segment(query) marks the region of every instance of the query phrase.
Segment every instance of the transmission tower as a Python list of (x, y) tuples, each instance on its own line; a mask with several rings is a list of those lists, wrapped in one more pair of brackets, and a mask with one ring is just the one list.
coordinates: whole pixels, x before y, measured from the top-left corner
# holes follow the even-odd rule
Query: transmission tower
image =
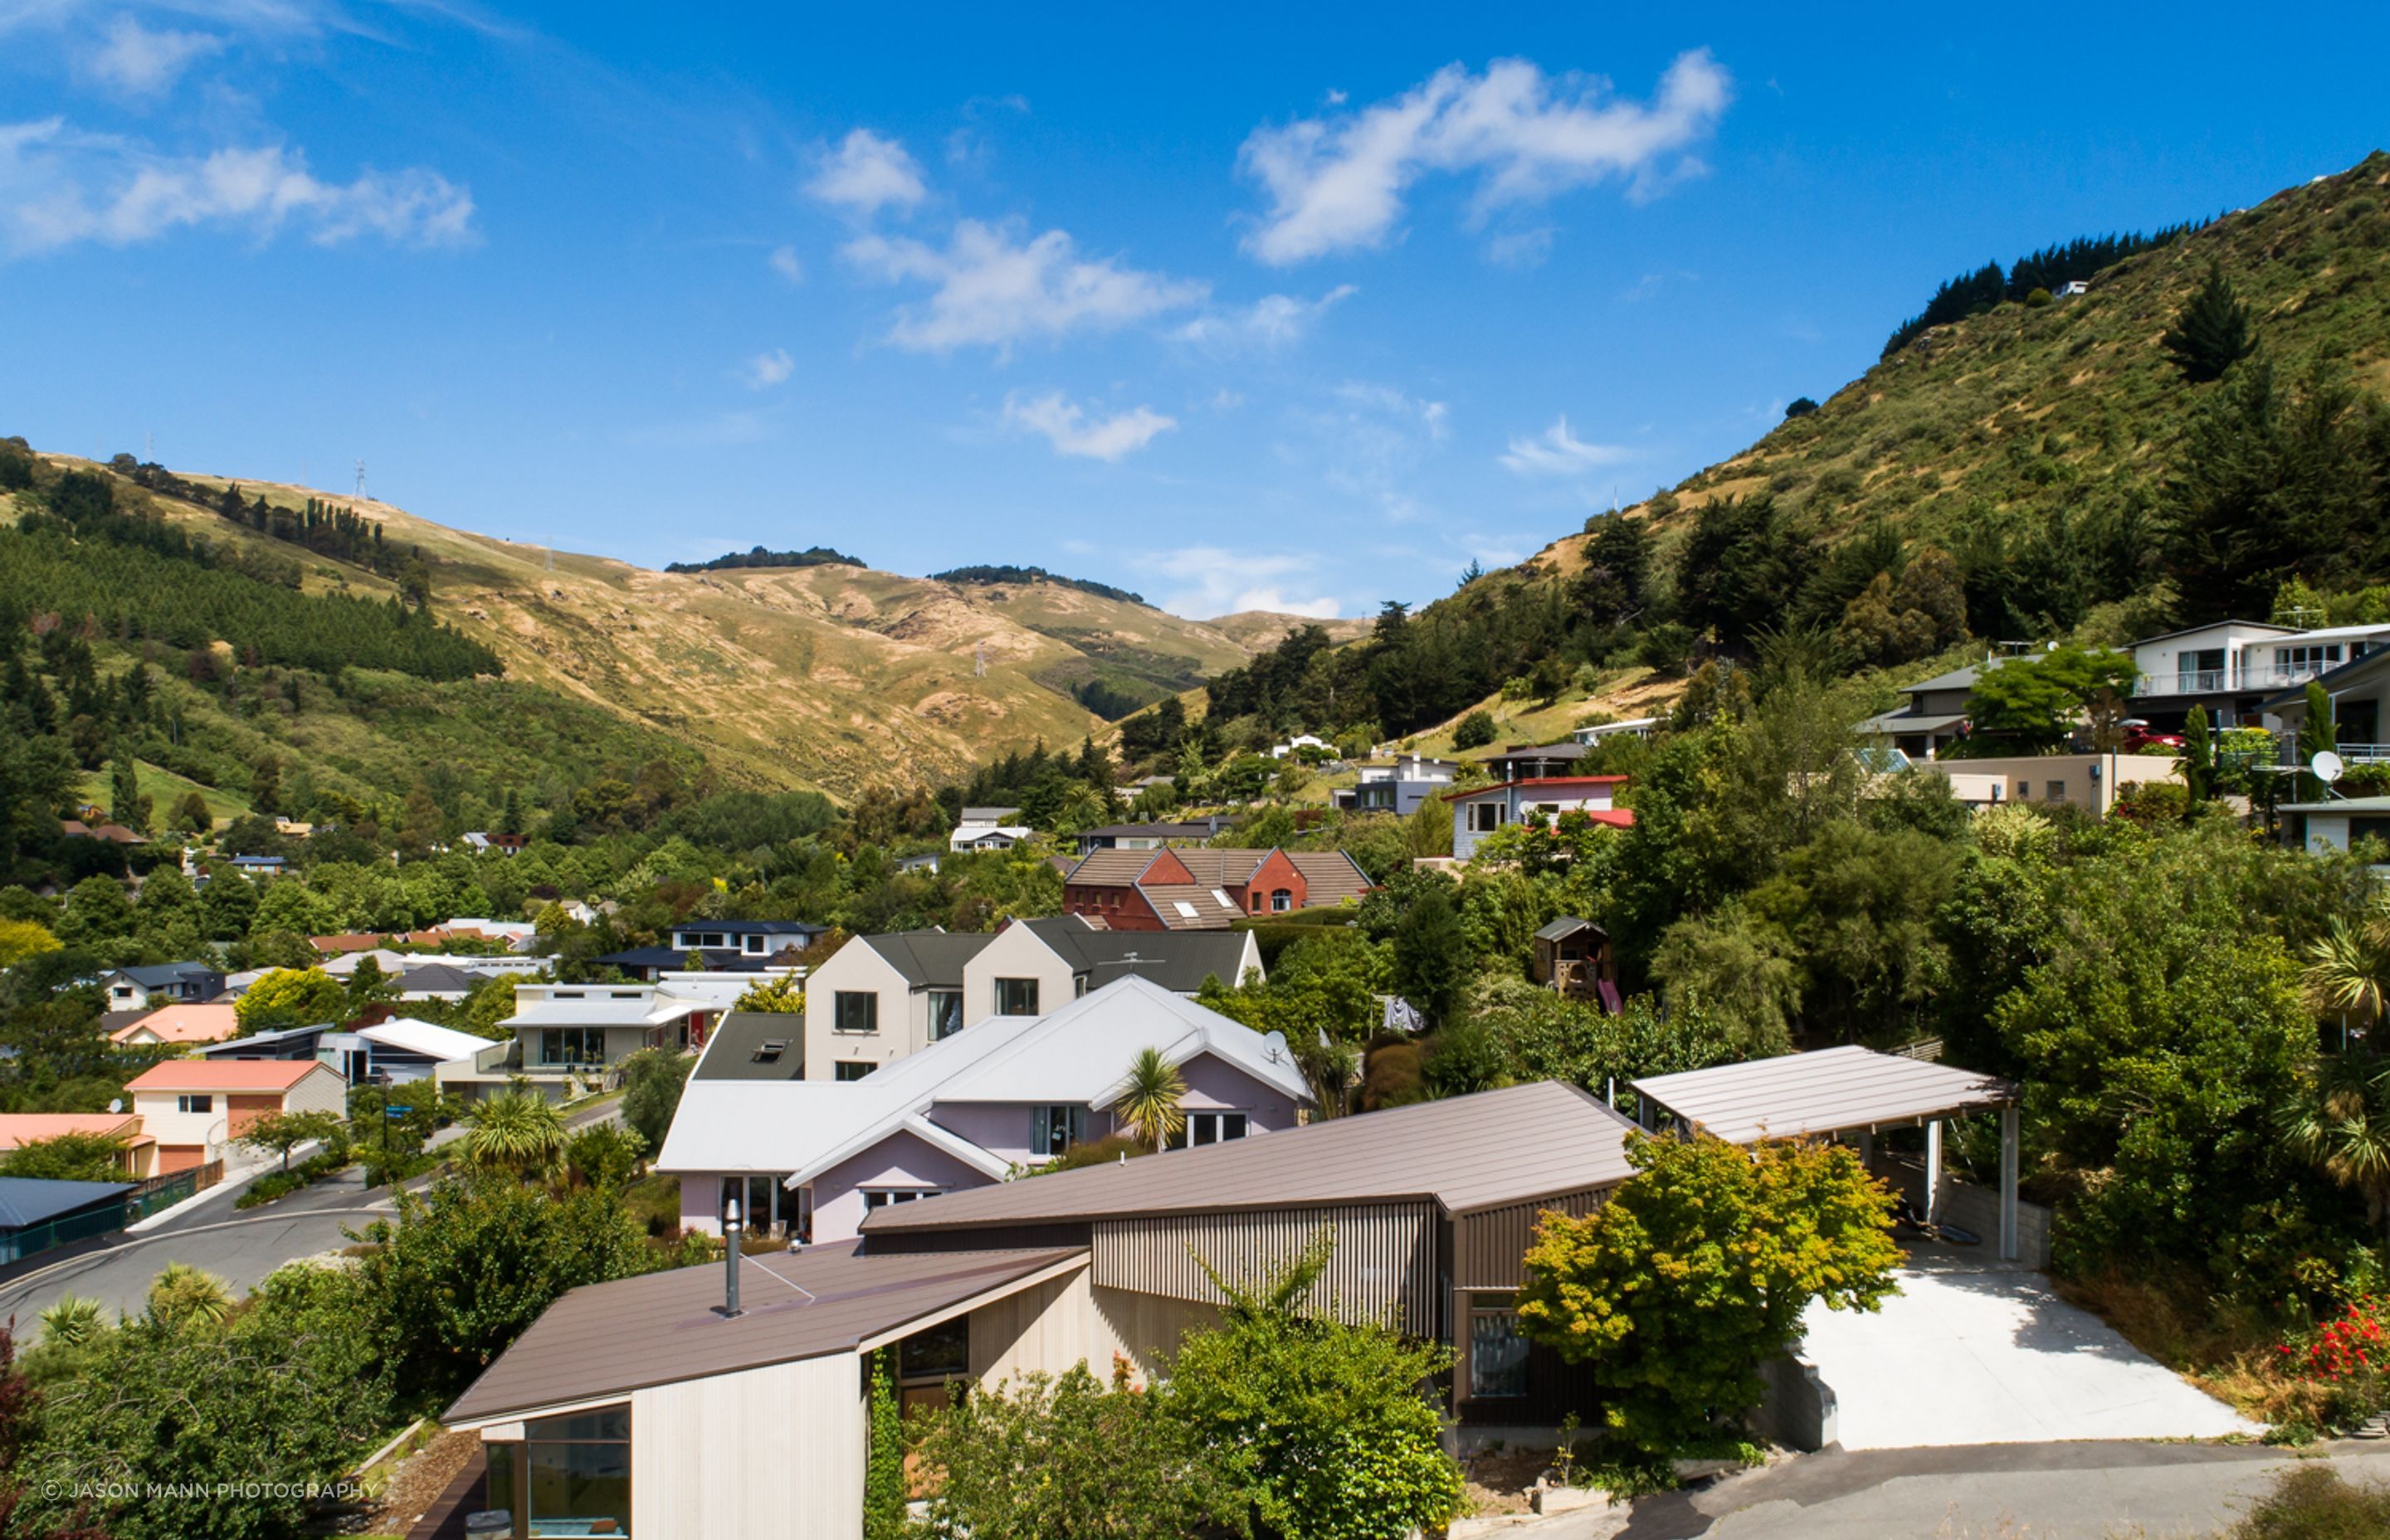
[(366, 465), (360, 457), (355, 463), (354, 495), (361, 500), (366, 497)]

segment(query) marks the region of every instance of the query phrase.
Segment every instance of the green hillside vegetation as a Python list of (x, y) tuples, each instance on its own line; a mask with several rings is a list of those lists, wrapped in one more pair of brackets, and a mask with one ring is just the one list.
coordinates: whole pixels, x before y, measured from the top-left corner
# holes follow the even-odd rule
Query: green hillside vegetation
[(760, 544), (744, 553), (733, 552), (700, 563), (670, 563), (664, 570), (669, 572), (681, 573), (735, 570), (744, 568), (790, 568), (834, 565), (860, 567), (865, 564), (858, 559), (826, 546), (817, 545), (800, 551), (771, 551)]
[(1054, 583), (1124, 602), (1141, 605), (1146, 603), (1141, 595), (1103, 583), (1055, 574), (1036, 566), (971, 565), (930, 574), (930, 581), (976, 585), (1022, 584), (1038, 582)]
[[(2097, 271), (2085, 296), (2006, 298), (1945, 325), (1927, 325), (1816, 409), (1792, 415), (1749, 449), (1503, 571), (1478, 576), (1416, 615), (1389, 604), (1365, 641), (1335, 648), (1309, 632), (1209, 682), (1212, 716), (1253, 719), (1263, 732), (1356, 730), (1383, 738), (1439, 728), (1494, 697), (1559, 700), (1595, 671), (1638, 664), (1682, 678), (1712, 658), (1744, 659), (1770, 634), (1808, 632), (1831, 650), (1837, 670), (1907, 670), (1971, 644), (2070, 638), (2100, 644), (2235, 614), (2265, 618), (2285, 584), (2303, 580), (2327, 605), (2390, 577), (2390, 157), (2377, 153), (2356, 167), (2158, 241)], [(2062, 263), (2102, 241), (2053, 249)]]

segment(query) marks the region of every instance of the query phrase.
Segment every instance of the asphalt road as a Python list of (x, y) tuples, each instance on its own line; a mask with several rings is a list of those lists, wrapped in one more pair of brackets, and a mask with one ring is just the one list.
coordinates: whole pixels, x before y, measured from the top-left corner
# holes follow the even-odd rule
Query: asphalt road
[[(115, 1245), (22, 1275), (0, 1286), (0, 1321), (14, 1317), (23, 1340), (38, 1335), (37, 1314), (68, 1294), (96, 1298), (118, 1316), (142, 1309), (150, 1282), (170, 1262), (186, 1263), (225, 1278), (237, 1296), (254, 1287), (277, 1268), (294, 1260), (338, 1251), (352, 1243), (345, 1233), (395, 1211), (387, 1188), (365, 1189), (362, 1167), (355, 1167), (273, 1203), (246, 1211), (233, 1206), (238, 1188), (228, 1184), (150, 1231), (119, 1237)], [(610, 1097), (569, 1114), (567, 1125), (574, 1129), (619, 1118), (620, 1097)]]
[(2344, 1443), (2302, 1455), (2255, 1445), (2147, 1442), (2077, 1442), (1815, 1454), (1722, 1481), (1705, 1489), (1640, 1500), (1615, 1540), (2114, 1540), (2115, 1536), (2207, 1537), (2229, 1528), (2283, 1469), (2304, 1457), (2327, 1459), (2350, 1482), (2390, 1482), (2390, 1447)]

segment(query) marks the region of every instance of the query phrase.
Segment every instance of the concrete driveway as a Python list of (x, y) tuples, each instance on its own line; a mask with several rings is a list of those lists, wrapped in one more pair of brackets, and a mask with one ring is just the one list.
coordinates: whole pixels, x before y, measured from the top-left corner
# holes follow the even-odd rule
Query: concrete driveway
[(1960, 1253), (1929, 1254), (1920, 1251), (1899, 1276), (1902, 1291), (1874, 1315), (1810, 1309), (1805, 1352), (1838, 1399), (1840, 1443), (1848, 1450), (2115, 1439), (2212, 1438), (2263, 1431), (2138, 1350), (2097, 1317), (2060, 1301), (2040, 1274)]

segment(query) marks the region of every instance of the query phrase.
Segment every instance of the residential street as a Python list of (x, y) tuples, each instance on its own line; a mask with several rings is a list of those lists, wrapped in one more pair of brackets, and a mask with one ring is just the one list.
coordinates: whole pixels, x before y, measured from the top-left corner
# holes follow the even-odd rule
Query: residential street
[[(2084, 1442), (1818, 1454), (1728, 1479), (1704, 1491), (1644, 1499), (1618, 1535), (1623, 1540), (1965, 1540), (2031, 1536), (2033, 1540), (2108, 1540), (2122, 1534), (2161, 1540), (2203, 1540), (2230, 1524), (2281, 1469), (2303, 1457), (2264, 1446), (2128, 1442)], [(2316, 1452), (2351, 1481), (2390, 1482), (2390, 1448), (2343, 1442)]]
[[(22, 1276), (0, 1286), (0, 1320), (14, 1316), (21, 1339), (35, 1334), (37, 1313), (68, 1294), (95, 1297), (116, 1315), (141, 1309), (150, 1281), (171, 1262), (187, 1263), (227, 1279), (237, 1295), (245, 1292), (289, 1261), (337, 1251), (350, 1243), (344, 1233), (393, 1211), (387, 1189), (365, 1189), (362, 1167), (355, 1167), (261, 1209), (236, 1209), (237, 1185), (226, 1183), (152, 1230), (118, 1236), (114, 1245)], [(567, 1115), (567, 1127), (573, 1130), (619, 1117), (620, 1097), (610, 1097)], [(434, 1138), (435, 1147), (461, 1136), (462, 1125), (454, 1125)]]

